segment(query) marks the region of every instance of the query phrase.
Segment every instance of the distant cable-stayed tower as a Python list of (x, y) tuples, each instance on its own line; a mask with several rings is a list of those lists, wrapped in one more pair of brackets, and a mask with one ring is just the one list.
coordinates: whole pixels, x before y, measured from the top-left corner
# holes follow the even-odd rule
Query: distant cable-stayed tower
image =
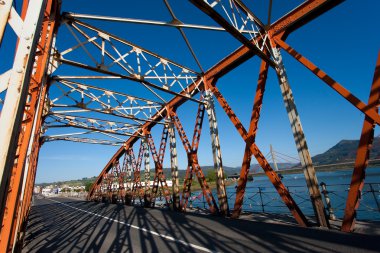
[(279, 171), (275, 156), (275, 153), (271, 144), (270, 145), (270, 151), (272, 159), (272, 160), (274, 167), (275, 171)]

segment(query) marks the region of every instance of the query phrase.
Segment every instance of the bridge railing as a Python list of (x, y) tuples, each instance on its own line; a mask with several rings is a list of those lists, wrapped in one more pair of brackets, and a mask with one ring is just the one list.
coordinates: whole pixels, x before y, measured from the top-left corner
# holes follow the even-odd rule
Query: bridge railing
[[(243, 211), (247, 212), (268, 213), (279, 214), (290, 213), (288, 209), (283, 202), (273, 187), (267, 187), (259, 186), (257, 187), (248, 187), (247, 186), (243, 204)], [(361, 193), (361, 199), (359, 208), (357, 211), (357, 219), (362, 220), (380, 220), (380, 183), (366, 183)], [(326, 213), (333, 217), (331, 214), (335, 215), (335, 218), (342, 219), (343, 217), (347, 196), (350, 184), (327, 184), (325, 189), (321, 188), (326, 209)], [(308, 191), (305, 186), (288, 186), (288, 189), (296, 202), (305, 214), (312, 216), (314, 215)], [(201, 193), (197, 192), (192, 193), (189, 206), (195, 208), (207, 208), (207, 204)], [(233, 209), (236, 195), (234, 187), (228, 187), (227, 189), (229, 206), (231, 211)], [(331, 208), (328, 208), (326, 201), (329, 201)]]

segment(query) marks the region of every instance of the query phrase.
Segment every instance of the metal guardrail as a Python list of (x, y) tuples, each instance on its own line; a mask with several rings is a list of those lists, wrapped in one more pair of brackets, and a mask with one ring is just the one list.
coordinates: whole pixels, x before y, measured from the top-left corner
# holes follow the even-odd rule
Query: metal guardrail
[[(261, 187), (248, 187), (247, 186), (243, 204), (243, 211), (249, 212), (270, 213), (289, 213), (289, 211), (274, 188), (272, 187)], [(330, 219), (343, 218), (347, 195), (350, 184), (334, 184), (328, 185), (321, 182), (321, 191), (323, 195), (326, 211), (329, 215)], [(360, 195), (361, 197), (360, 205), (357, 211), (357, 219), (364, 220), (380, 220), (380, 183), (366, 183)], [(306, 215), (314, 216), (314, 214), (307, 188), (304, 186), (289, 186), (288, 189), (296, 202), (304, 213)], [(207, 208), (207, 203), (201, 193), (197, 192), (191, 194), (189, 202), (189, 208)], [(235, 189), (230, 187), (227, 191), (229, 206), (232, 211), (233, 208), (236, 194)]]

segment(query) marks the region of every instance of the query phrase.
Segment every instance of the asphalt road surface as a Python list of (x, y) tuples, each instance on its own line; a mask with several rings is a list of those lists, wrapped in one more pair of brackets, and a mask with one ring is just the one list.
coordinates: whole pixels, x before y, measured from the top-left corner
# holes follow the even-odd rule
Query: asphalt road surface
[(295, 226), (243, 220), (235, 220), (212, 216), (188, 213), (186, 214), (157, 209), (146, 209), (120, 205), (98, 203), (62, 198), (36, 199), (31, 211), (23, 252), (185, 252), (364, 252), (380, 252), (380, 236), (342, 233), (337, 231), (329, 231), (316, 228), (303, 228)]

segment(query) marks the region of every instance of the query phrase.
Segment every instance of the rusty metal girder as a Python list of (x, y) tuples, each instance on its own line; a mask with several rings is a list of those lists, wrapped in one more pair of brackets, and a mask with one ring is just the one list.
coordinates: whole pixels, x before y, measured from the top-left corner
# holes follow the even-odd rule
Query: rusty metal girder
[[(247, 131), (241, 122), (219, 90), (216, 88), (216, 84), (213, 83), (211, 90), (233, 124), (245, 142), (246, 144), (246, 151), (244, 157), (243, 166), (241, 174), (243, 174), (242, 181), (244, 180), (245, 174), (248, 168), (247, 164), (249, 160), (247, 156), (254, 155), (257, 161), (260, 165), (269, 179), (276, 189), (285, 204), (293, 215), (296, 220), (300, 226), (308, 226), (309, 224), (306, 218), (293, 199), (288, 190), (284, 185), (279, 177), (275, 171), (271, 167), (268, 162), (255, 143), (253, 135)], [(239, 189), (240, 195), (244, 193), (244, 188), (242, 183)], [(238, 208), (234, 216), (237, 217), (239, 214), (239, 210)], [(236, 199), (241, 201), (241, 197), (237, 196)], [(239, 202), (237, 202), (237, 206), (239, 209)], [(250, 152), (247, 152), (248, 147)]]
[(349, 91), (340, 84), (333, 79), (323, 71), (302, 55), (283, 41), (279, 39), (275, 39), (276, 43), (294, 58), (302, 64), (324, 82), (339, 94), (345, 98), (349, 102), (377, 124), (380, 125), (380, 116), (375, 109), (368, 105), (363, 102), (355, 96)]
[[(343, 1), (325, 0), (318, 5), (312, 6), (309, 5), (309, 1), (302, 4), (293, 11), (272, 24), (268, 30), (271, 31), (276, 27), (281, 27), (281, 31), (287, 30), (288, 26), (293, 31), (305, 24), (303, 17), (307, 14), (309, 22), (312, 18), (316, 18), (321, 13), (330, 10), (333, 6), (324, 4), (324, 2), (341, 2)], [(204, 76), (209, 80), (217, 79), (225, 75), (255, 55), (246, 45), (242, 45), (205, 72)], [(162, 109), (153, 117), (155, 121), (144, 123), (143, 129), (151, 128), (156, 125), (158, 121), (162, 120), (167, 115), (166, 109)], [(187, 101), (183, 96), (179, 97), (175, 97), (167, 103), (167, 107), (175, 110)], [(189, 91), (195, 94), (199, 93), (197, 84), (202, 78), (198, 78), (195, 82), (188, 87)], [(122, 155), (124, 149), (120, 148), (111, 159), (111, 160)], [(131, 138), (126, 142), (132, 144), (136, 142), (139, 138)], [(101, 174), (104, 173), (108, 166), (106, 165)]]
[[(364, 121), (362, 129), (361, 137), (359, 143), (354, 169), (349, 190), (348, 196), (346, 202), (346, 206), (342, 225), (341, 230), (345, 232), (349, 232), (354, 229), (356, 214), (356, 210), (359, 206), (361, 196), (361, 192), (364, 186), (365, 172), (367, 166), (371, 148), (372, 146), (374, 135), (374, 129), (377, 123), (371, 118), (366, 115)], [(368, 107), (378, 112), (378, 108), (380, 104), (380, 51), (379, 51), (376, 65), (372, 85), (368, 102)]]
[[(255, 139), (263, 100), (263, 95), (264, 95), (267, 77), (269, 66), (265, 61), (262, 61), (259, 74), (258, 83), (256, 90), (256, 94), (254, 100), (250, 124), (249, 128), (249, 132), (251, 135), (254, 142)], [(239, 179), (236, 190), (236, 196), (233, 214), (232, 213), (232, 217), (236, 218), (240, 216), (241, 211), (244, 197), (247, 180), (251, 162), (252, 153), (251, 153), (249, 144), (246, 144), (243, 160), (242, 166)]]
[(308, 0), (303, 3), (287, 14), (272, 24), (270, 25), (269, 32), (274, 36), (281, 35), (281, 39), (286, 39), (287, 36), (299, 28), (323, 14), (346, 0)]
[[(332, 8), (343, 1), (338, 0), (336, 1), (330, 0), (320, 1), (314, 0), (316, 1), (311, 0), (304, 3), (271, 25), (267, 30), (268, 33), (272, 33), (276, 35), (285, 34), (289, 34), (316, 17)], [(256, 54), (246, 45), (243, 45), (223, 59), (211, 68), (205, 72), (204, 77), (208, 80), (216, 80), (223, 76)], [(111, 159), (101, 172), (89, 194), (90, 197), (94, 192), (96, 185), (100, 184), (103, 174), (109, 170), (113, 160), (117, 159), (122, 156), (124, 152), (123, 148), (120, 148)], [(142, 129), (149, 129), (156, 125), (156, 122), (166, 117), (167, 113), (166, 109), (163, 108), (153, 117), (154, 121), (145, 123), (142, 127)], [(185, 102), (188, 100), (182, 96), (178, 96), (167, 102), (167, 107), (175, 110)], [(196, 95), (198, 86), (196, 82), (201, 81), (198, 78), (193, 84), (189, 85), (189, 91)], [(132, 145), (139, 139), (136, 137), (132, 137), (127, 140), (126, 145)]]
[[(18, 136), (18, 146), (8, 190), (1, 194), (7, 198), (5, 208), (1, 210), (5, 212), (4, 216), (1, 216), (2, 224), (0, 246), (0, 251), (5, 252), (14, 248), (18, 241), (23, 239), (18, 234), (25, 226), (27, 211), (29, 209), (36, 168), (36, 162), (39, 149), (39, 145), (36, 145), (42, 122), (41, 116), (42, 110), (42, 106), (46, 93), (46, 74), (47, 64), (50, 54), (50, 50), (54, 35), (56, 31), (56, 20), (59, 9), (58, 3), (48, 0), (44, 9), (44, 14), (40, 34), (34, 35), (40, 38), (36, 47), (34, 71), (31, 72), (30, 81), (28, 89), (28, 95), (24, 110), (20, 133)], [(25, 0), (23, 8), (23, 12), (25, 13), (27, 5)]]
[(181, 122), (176, 112), (171, 111), (171, 117), (179, 135), (187, 155), (188, 164), (184, 181), (183, 191), (181, 203), (181, 208), (185, 211), (187, 207), (188, 201), (191, 196), (191, 187), (193, 178), (193, 174), (195, 174), (201, 187), (204, 196), (209, 207), (211, 213), (218, 213), (218, 207), (211, 191), (208, 185), (206, 180), (202, 169), (199, 164), (197, 155), (201, 132), (205, 110), (205, 105), (199, 103), (193, 135), (192, 144), (190, 144), (183, 127)]
[(150, 204), (153, 208), (155, 204), (155, 200), (157, 196), (159, 185), (161, 185), (162, 192), (165, 198), (167, 206), (170, 206), (171, 200), (170, 193), (163, 170), (163, 162), (168, 136), (168, 129), (167, 125), (165, 125), (162, 133), (159, 152), (157, 155), (157, 153), (153, 138), (150, 133), (147, 135), (147, 139), (155, 165), (155, 173), (151, 195)]

